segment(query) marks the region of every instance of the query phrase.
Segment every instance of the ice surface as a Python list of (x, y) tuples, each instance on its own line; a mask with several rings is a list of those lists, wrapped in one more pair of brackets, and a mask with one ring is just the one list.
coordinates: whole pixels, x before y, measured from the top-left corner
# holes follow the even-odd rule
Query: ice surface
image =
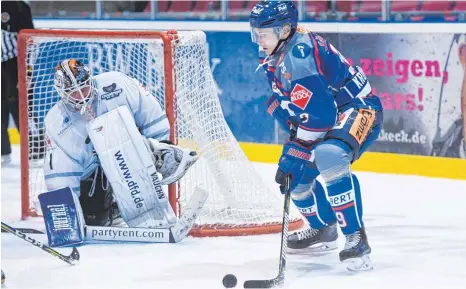
[[(338, 260), (338, 251), (320, 254), (303, 252), (289, 254), (285, 288), (312, 288), (316, 289), (345, 288), (391, 288), (466, 288), (466, 181), (367, 173), (358, 173), (362, 189), (366, 228), (373, 251), (371, 257), (376, 270), (362, 273), (350, 273)], [(79, 248), (82, 260), (78, 266), (73, 267), (10, 234), (1, 233), (1, 267), (6, 274), (6, 288), (151, 288), (155, 289), (210, 288), (223, 288), (222, 279), (225, 274), (232, 273), (238, 277), (238, 289), (246, 279), (274, 278), (277, 273), (280, 238), (279, 234), (265, 236), (206, 238), (189, 238), (178, 244), (127, 244), (89, 245)], [(1, 219), (13, 226), (43, 228), (42, 219), (20, 220), (20, 190), (19, 149), (14, 147), (13, 163), (1, 169)], [(264, 179), (277, 191), (273, 181), (276, 166), (266, 164), (256, 164)], [(339, 240), (341, 249), (345, 241), (341, 235)], [(68, 255), (72, 249), (58, 249)], [(30, 235), (44, 240), (44, 235)]]

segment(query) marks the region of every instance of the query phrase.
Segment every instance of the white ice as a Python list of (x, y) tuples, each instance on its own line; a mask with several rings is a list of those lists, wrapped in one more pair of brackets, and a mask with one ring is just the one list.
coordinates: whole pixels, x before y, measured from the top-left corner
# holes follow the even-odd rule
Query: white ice
[[(358, 288), (391, 288), (466, 288), (466, 181), (395, 175), (384, 175), (372, 173), (358, 173), (362, 188), (366, 229), (373, 252), (371, 256), (375, 269), (369, 272), (351, 273), (338, 260), (338, 250), (323, 254), (301, 252), (289, 254), (285, 288)], [(178, 244), (131, 244), (91, 245), (80, 247), (81, 261), (78, 266), (72, 267), (39, 249), (10, 234), (1, 233), (1, 268), (6, 273), (6, 288), (152, 288), (156, 289), (185, 288), (223, 288), (221, 281), (225, 274), (232, 273), (238, 277), (238, 288), (242, 288), (243, 280), (252, 279), (273, 278), (277, 274), (280, 239), (280, 234), (263, 236), (204, 238), (189, 238)], [(20, 186), (19, 151), (15, 146), (12, 164), (1, 169), (1, 219), (13, 226), (43, 228), (41, 219), (20, 221)], [(255, 164), (272, 188), (275, 165)], [(43, 241), (44, 235), (31, 235)], [(340, 235), (340, 249), (344, 243), (344, 238)], [(67, 254), (71, 249), (58, 249)]]

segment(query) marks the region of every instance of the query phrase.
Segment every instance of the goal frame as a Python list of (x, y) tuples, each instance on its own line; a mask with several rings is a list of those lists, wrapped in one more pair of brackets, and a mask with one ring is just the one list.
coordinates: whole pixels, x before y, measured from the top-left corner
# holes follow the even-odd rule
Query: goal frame
[[(176, 40), (177, 34), (176, 30), (163, 31), (93, 30), (56, 30), (24, 29), (19, 32), (18, 37), (18, 81), (19, 97), (20, 119), (20, 136), (21, 172), (21, 219), (24, 220), (30, 217), (36, 217), (40, 215), (30, 207), (29, 176), (29, 145), (28, 141), (29, 131), (28, 123), (27, 52), (28, 41), (34, 36), (41, 37), (57, 37), (57, 39), (69, 36), (73, 38), (89, 38), (89, 36), (109, 39), (159, 39), (163, 42), (165, 83), (165, 105), (167, 117), (170, 124), (170, 140), (177, 145), (177, 130), (176, 111), (174, 106), (175, 102), (176, 81), (175, 80), (173, 51), (174, 47), (172, 41)], [(277, 233), (281, 231), (282, 225), (280, 222), (272, 222), (263, 224), (249, 224), (244, 226), (238, 225), (228, 225), (216, 224), (205, 226), (194, 226), (190, 233), (191, 236), (200, 237), (227, 236), (238, 236)], [(179, 197), (179, 188), (177, 184), (173, 184), (168, 187), (169, 201), (177, 216), (181, 213), (178, 201)], [(303, 226), (303, 219), (291, 221), (289, 225), (289, 230), (296, 230)]]

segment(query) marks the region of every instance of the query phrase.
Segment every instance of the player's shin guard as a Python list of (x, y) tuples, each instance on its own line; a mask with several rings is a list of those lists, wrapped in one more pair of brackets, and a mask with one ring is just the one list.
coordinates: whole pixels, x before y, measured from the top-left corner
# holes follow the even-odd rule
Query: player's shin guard
[(309, 188), (299, 193), (301, 185), (300, 185), (293, 191), (291, 195), (293, 202), (298, 209), (301, 213), (308, 221), (311, 227), (315, 229), (319, 229), (325, 226), (330, 224), (335, 223), (336, 219), (335, 215), (326, 197), (324, 189), (321, 183), (316, 180), (314, 180)]
[(328, 197), (333, 210), (336, 216), (343, 234), (347, 235), (352, 233), (363, 227), (362, 213), (361, 194), (358, 180), (355, 175), (346, 175), (335, 182), (327, 185)]
[(337, 242), (338, 234), (336, 224), (336, 218), (326, 197), (323, 186), (316, 180), (314, 180), (310, 188), (298, 194), (299, 189), (292, 192), (293, 202), (304, 217), (308, 220), (310, 227), (292, 234), (288, 238), (288, 247), (292, 249), (301, 249), (309, 247), (319, 251), (324, 251), (334, 249), (337, 247)]
[(351, 151), (345, 143), (337, 140), (328, 140), (316, 148), (316, 164), (327, 186), (328, 199), (336, 216), (343, 234), (347, 235), (353, 233), (364, 226), (362, 219), (362, 210), (360, 189), (358, 180), (351, 172), (350, 168), (351, 156)]

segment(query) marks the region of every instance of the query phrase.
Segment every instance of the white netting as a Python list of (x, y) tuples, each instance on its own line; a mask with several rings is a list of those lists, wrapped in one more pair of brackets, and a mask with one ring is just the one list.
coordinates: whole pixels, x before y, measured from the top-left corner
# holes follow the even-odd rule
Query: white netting
[[(206, 41), (204, 32), (178, 32), (179, 38), (171, 43), (175, 48), (173, 57), (174, 67), (175, 96), (174, 101), (175, 131), (179, 145), (194, 147), (200, 155), (200, 159), (181, 181), (179, 187), (179, 201), (181, 211), (197, 185), (210, 192), (209, 198), (202, 214), (197, 223), (203, 226), (224, 224), (241, 227), (274, 223), (280, 223), (282, 216), (282, 198), (269, 190), (247, 159), (226, 123), (218, 98), (214, 81), (210, 68)], [(165, 106), (165, 81), (163, 44), (160, 39), (108, 38), (93, 36), (91, 32), (87, 38), (33, 36), (27, 47), (28, 61), (32, 75), (32, 81), (28, 91), (29, 106), (28, 117), (30, 133), (29, 142), (30, 153), (29, 184), (30, 205), (32, 210), (38, 209), (36, 202), (38, 194), (45, 190), (43, 175), (40, 164), (44, 160), (36, 160), (44, 152), (43, 129), (43, 120), (46, 113), (58, 99), (53, 87), (53, 74), (55, 66), (64, 58), (78, 58), (88, 65), (94, 74), (115, 70), (121, 71), (137, 79), (158, 99), (161, 104)], [(297, 212), (293, 211), (294, 217), (300, 216)]]

